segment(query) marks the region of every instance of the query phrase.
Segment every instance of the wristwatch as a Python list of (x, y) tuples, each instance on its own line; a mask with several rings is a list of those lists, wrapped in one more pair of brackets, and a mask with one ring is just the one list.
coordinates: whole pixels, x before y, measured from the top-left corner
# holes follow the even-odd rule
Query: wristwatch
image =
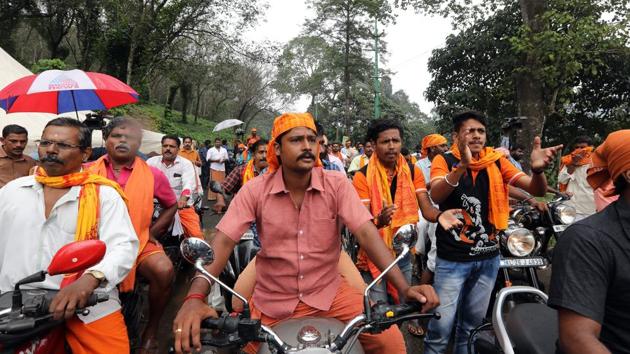
[(106, 280), (105, 275), (104, 273), (98, 270), (89, 270), (85, 272), (85, 274), (89, 274), (99, 281), (99, 285), (100, 285)]

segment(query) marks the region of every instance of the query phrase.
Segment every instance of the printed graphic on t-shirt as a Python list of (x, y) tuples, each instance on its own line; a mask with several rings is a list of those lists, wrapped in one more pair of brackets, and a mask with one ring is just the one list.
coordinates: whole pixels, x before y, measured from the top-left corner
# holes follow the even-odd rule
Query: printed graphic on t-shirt
[(456, 242), (462, 242), (471, 245), (469, 256), (477, 256), (495, 252), (498, 248), (498, 244), (496, 238), (493, 234), (489, 235), (483, 224), (481, 214), (481, 203), (479, 199), (475, 197), (470, 197), (463, 193), (461, 197), (462, 213), (458, 216), (464, 225), (459, 234), (452, 230), (452, 234)]

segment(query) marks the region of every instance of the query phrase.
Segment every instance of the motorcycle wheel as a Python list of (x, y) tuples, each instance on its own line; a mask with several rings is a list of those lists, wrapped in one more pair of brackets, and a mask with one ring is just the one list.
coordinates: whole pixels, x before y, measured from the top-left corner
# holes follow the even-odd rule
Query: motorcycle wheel
[(132, 354), (141, 346), (142, 338), (142, 334), (148, 321), (147, 313), (148, 307), (148, 284), (139, 280), (138, 280), (133, 292), (119, 294), (122, 306), (122, 311), (127, 328), (131, 351)]

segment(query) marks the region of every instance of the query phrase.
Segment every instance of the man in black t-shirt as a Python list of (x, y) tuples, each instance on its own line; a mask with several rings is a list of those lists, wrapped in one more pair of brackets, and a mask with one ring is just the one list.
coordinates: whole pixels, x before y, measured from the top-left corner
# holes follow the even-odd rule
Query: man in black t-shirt
[(559, 310), (560, 351), (567, 354), (580, 353), (598, 354), (603, 353), (630, 353), (630, 130), (622, 130), (610, 134), (604, 143), (596, 149), (593, 155), (593, 167), (589, 172), (588, 182), (595, 190), (611, 179), (615, 186), (615, 193), (620, 195), (619, 199), (600, 212), (570, 226), (562, 235), (554, 252), (553, 267), (550, 292), (549, 305)]
[(440, 298), (441, 304), (436, 311), (441, 312), (441, 319), (430, 321), (425, 342), (425, 353), (445, 353), (454, 326), (456, 328), (454, 354), (467, 353), (467, 342), (470, 331), (482, 323), (499, 268), (498, 243), (496, 232), (507, 227), (509, 213), (508, 196), (508, 185), (513, 185), (538, 196), (544, 195), (547, 187), (544, 172), (562, 146), (541, 149), (540, 138), (536, 137), (531, 156), (532, 177), (526, 175), (511, 164), (503, 154), (485, 146), (486, 140), (486, 119), (482, 114), (470, 111), (456, 115), (453, 119), (454, 128), (453, 133), (456, 144), (449, 153), (434, 157), (431, 169), (431, 199), (439, 205), (440, 210), (460, 209), (465, 226), (460, 230), (447, 230), (440, 226), (436, 229), (437, 251), (434, 287)]

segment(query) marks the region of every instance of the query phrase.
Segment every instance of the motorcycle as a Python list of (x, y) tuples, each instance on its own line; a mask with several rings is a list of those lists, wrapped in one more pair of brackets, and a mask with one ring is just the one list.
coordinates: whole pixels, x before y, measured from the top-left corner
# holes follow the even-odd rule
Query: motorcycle
[[(68, 244), (59, 249), (49, 264), (48, 268), (22, 279), (16, 283), (13, 291), (6, 292), (0, 295), (0, 353), (32, 353), (37, 354), (65, 352), (65, 339), (63, 331), (59, 330), (65, 320), (55, 320), (48, 307), (59, 290), (41, 289), (21, 289), (21, 286), (44, 281), (47, 275), (52, 276), (80, 272), (100, 262), (105, 255), (106, 247), (102, 241), (96, 240), (88, 240)], [(108, 300), (109, 295), (100, 293), (94, 293), (89, 298), (85, 308), (77, 309), (76, 314), (89, 315), (89, 307)]]
[(212, 333), (202, 333), (201, 343), (205, 347), (209, 346), (217, 348), (239, 348), (250, 342), (258, 342), (263, 343), (257, 353), (322, 353), (348, 353), (355, 354), (364, 352), (358, 340), (358, 336), (363, 333), (378, 334), (395, 324), (421, 318), (441, 318), (439, 313), (420, 313), (421, 305), (417, 303), (409, 303), (394, 305), (379, 303), (370, 306), (369, 296), (370, 290), (402, 259), (409, 253), (409, 245), (416, 231), (414, 225), (404, 225), (394, 237), (395, 250), (399, 250), (397, 258), (372, 282), (366, 288), (363, 295), (364, 312), (345, 324), (335, 319), (309, 317), (289, 320), (281, 322), (272, 328), (261, 324), (260, 320), (251, 318), (249, 304), (246, 299), (204, 269), (204, 267), (214, 261), (214, 252), (206, 242), (196, 239), (184, 240), (181, 251), (184, 258), (195, 265), (196, 270), (213, 280), (232, 295), (238, 297), (244, 304), (244, 311), (239, 314), (224, 314), (219, 318), (205, 319), (200, 326), (205, 329), (218, 330), (219, 336)]
[[(250, 228), (242, 236), (238, 243), (235, 247), (222, 273), (220, 274), (219, 279), (230, 287), (234, 287), (237, 279), (261, 248), (256, 243), (254, 231)], [(228, 312), (232, 312), (232, 293), (227, 292), (222, 289), (225, 305)], [(227, 197), (220, 183), (215, 181), (211, 183), (210, 188), (213, 192), (222, 194), (226, 201)]]
[(551, 264), (553, 251), (550, 247), (550, 241), (558, 239), (567, 226), (575, 222), (576, 210), (563, 202), (569, 198), (558, 194), (555, 199), (547, 203), (547, 212), (542, 212), (530, 205), (526, 201), (518, 203), (512, 210), (507, 229), (499, 234), (500, 253), (501, 255), (499, 275), (495, 287), (495, 292), (504, 287), (509, 287), (514, 284), (531, 286), (541, 290), (543, 286), (539, 279), (536, 269), (544, 269)]
[[(552, 354), (556, 352), (556, 344), (559, 336), (558, 329), (558, 319), (557, 312), (547, 306), (547, 295), (539, 289), (525, 286), (514, 286), (500, 290), (492, 314), (492, 322), (483, 327), (473, 330), (469, 338), (468, 349), (468, 354)], [(510, 299), (515, 295), (524, 295), (533, 300), (514, 304)]]

